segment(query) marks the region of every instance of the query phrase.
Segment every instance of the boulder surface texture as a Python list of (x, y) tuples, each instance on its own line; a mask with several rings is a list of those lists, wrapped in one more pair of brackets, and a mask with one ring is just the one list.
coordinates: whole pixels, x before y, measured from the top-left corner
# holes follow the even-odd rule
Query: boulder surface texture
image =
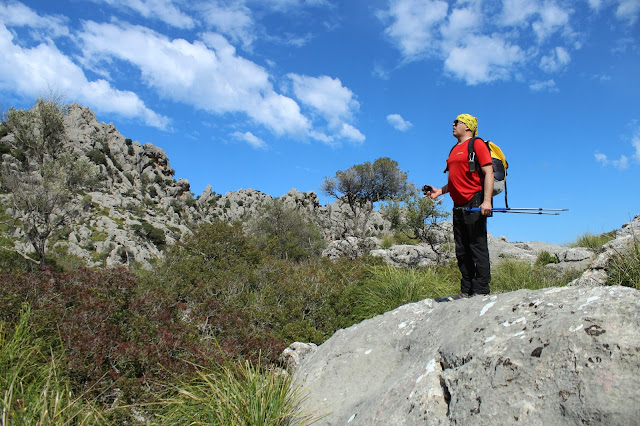
[(623, 287), (565, 287), (522, 291), (437, 303), (430, 299), (406, 305), (338, 332), (304, 359), (295, 372), (296, 380), (305, 388), (303, 412), (317, 416), (314, 425), (499, 425), (517, 424), (538, 425), (583, 424), (630, 425), (640, 423), (640, 291)]

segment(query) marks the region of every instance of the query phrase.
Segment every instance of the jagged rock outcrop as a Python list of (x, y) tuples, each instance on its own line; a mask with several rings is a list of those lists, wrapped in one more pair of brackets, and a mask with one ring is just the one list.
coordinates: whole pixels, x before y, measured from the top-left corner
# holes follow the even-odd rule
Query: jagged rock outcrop
[(640, 215), (637, 215), (632, 221), (623, 225), (620, 230), (616, 231), (616, 237), (611, 241), (604, 245), (602, 251), (581, 276), (570, 285), (601, 285), (605, 283), (609, 276), (608, 270), (612, 265), (621, 255), (626, 253), (634, 247), (640, 246)]
[(304, 412), (318, 416), (317, 425), (505, 425), (516, 424), (539, 425), (572, 424), (635, 425), (640, 417), (640, 377), (637, 373), (640, 366), (640, 292), (627, 287), (565, 287), (533, 291), (525, 290), (483, 297), (479, 296), (446, 303), (435, 303), (431, 298), (407, 305), (340, 331), (304, 358), (295, 373), (297, 382), (303, 384), (306, 398), (301, 408)]
[[(510, 242), (504, 237), (496, 238), (489, 234), (488, 240), (491, 263), (495, 264), (503, 259), (516, 259), (534, 263), (542, 252), (546, 252), (557, 259), (557, 263), (548, 264), (549, 267), (559, 269), (572, 269), (583, 270), (587, 268), (597, 255), (595, 251), (587, 248), (562, 246), (543, 242)], [(377, 249), (370, 252), (372, 256), (381, 258), (388, 264), (398, 267), (430, 267), (456, 258), (453, 251), (454, 244), (450, 220), (441, 224), (442, 228), (441, 242), (432, 245), (423, 243), (415, 245), (398, 245), (385, 249)]]
[[(221, 195), (215, 193), (209, 185), (197, 200), (190, 191), (190, 185), (187, 179), (174, 179), (175, 173), (164, 150), (150, 143), (142, 143), (126, 138), (118, 132), (113, 124), (99, 123), (91, 109), (72, 103), (64, 116), (66, 131), (65, 149), (79, 157), (86, 156), (99, 168), (101, 186), (75, 201), (81, 211), (77, 220), (69, 225), (65, 238), (59, 239), (52, 249), (63, 251), (78, 257), (92, 265), (111, 265), (135, 261), (148, 268), (152, 259), (161, 258), (165, 247), (179, 240), (192, 231), (191, 227), (217, 220), (230, 222), (245, 221), (258, 214), (262, 206), (275, 198), (254, 189), (242, 189)], [(327, 239), (333, 241), (349, 236), (350, 225), (346, 216), (346, 206), (339, 200), (328, 206), (321, 206), (315, 192), (302, 192), (292, 189), (280, 198), (286, 206), (300, 211), (318, 225)], [(368, 232), (374, 235), (389, 229), (389, 225), (378, 212), (373, 212)], [(19, 240), (20, 231), (16, 228), (14, 247), (23, 252), (31, 251), (30, 246)], [(4, 134), (1, 143), (10, 148), (14, 142), (13, 134)], [(9, 195), (0, 193), (0, 198), (4, 206), (10, 206)], [(2, 161), (18, 161), (9, 154), (3, 154)], [(5, 209), (2, 213), (11, 216), (13, 211)], [(369, 243), (367, 247), (376, 248)]]

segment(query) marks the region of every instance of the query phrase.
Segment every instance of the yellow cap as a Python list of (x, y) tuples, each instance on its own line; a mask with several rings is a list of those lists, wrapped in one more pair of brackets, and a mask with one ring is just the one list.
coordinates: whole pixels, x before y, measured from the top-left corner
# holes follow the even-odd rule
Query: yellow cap
[(456, 117), (456, 121), (457, 120), (467, 125), (468, 128), (472, 131), (474, 136), (478, 135), (477, 134), (477, 130), (478, 126), (477, 122), (477, 118), (469, 114), (461, 114)]

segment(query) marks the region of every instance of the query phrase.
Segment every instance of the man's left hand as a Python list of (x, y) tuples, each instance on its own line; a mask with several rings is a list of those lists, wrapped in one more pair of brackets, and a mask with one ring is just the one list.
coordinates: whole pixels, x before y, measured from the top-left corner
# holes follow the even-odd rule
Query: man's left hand
[(492, 207), (491, 202), (486, 202), (486, 201), (479, 206), (479, 207), (481, 211), (482, 215), (488, 216), (491, 215), (492, 211), (491, 212)]

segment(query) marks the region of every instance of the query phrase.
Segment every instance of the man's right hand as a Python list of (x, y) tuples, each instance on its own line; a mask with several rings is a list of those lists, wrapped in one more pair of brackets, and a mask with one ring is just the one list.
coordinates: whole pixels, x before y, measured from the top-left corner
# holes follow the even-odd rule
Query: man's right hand
[(430, 185), (426, 185), (422, 188), (425, 196), (427, 196), (432, 199), (436, 199), (438, 197), (443, 194), (442, 188), (434, 188)]

